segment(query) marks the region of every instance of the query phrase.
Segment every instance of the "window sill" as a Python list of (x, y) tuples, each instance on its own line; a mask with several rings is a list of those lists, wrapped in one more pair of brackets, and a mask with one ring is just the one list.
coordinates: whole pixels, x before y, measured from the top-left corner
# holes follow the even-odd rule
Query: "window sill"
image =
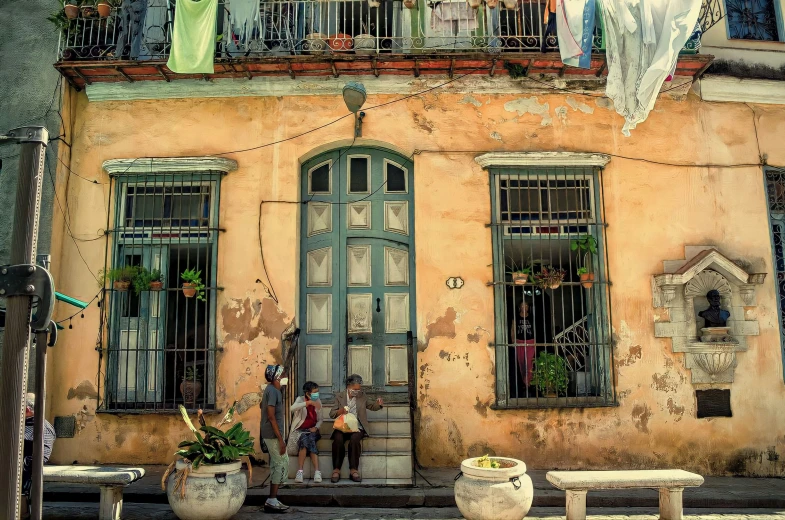
[[(96, 410), (96, 414), (115, 415), (180, 415), (179, 409), (101, 409)], [(218, 415), (224, 412), (221, 409), (205, 408), (202, 411), (204, 415)], [(197, 413), (198, 409), (187, 408), (188, 415), (192, 415)]]
[(571, 398), (562, 397), (558, 398), (532, 398), (510, 399), (506, 403), (497, 401), (491, 405), (491, 409), (501, 411), (506, 410), (529, 409), (552, 409), (575, 408), (610, 408), (619, 406), (619, 402), (599, 397), (573, 397)]

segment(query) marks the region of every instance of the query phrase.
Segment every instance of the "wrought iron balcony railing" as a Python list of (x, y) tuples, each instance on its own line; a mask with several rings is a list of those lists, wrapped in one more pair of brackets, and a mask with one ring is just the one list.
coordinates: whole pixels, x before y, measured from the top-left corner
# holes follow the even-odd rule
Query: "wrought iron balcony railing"
[[(273, 56), (345, 54), (373, 55), (382, 54), (423, 54), (448, 52), (511, 53), (557, 51), (556, 34), (546, 34), (544, 19), (545, 0), (470, 0), (479, 4), (475, 9), (465, 0), (347, 0), (329, 1), (259, 0), (242, 16), (241, 2), (219, 3), (216, 57), (234, 59)], [(109, 17), (80, 16), (68, 22), (62, 32), (58, 58), (62, 61), (85, 60), (165, 60), (170, 50), (175, 9), (174, 0), (131, 0), (119, 9), (113, 9)], [(594, 52), (603, 50), (602, 31), (598, 23), (594, 40)]]

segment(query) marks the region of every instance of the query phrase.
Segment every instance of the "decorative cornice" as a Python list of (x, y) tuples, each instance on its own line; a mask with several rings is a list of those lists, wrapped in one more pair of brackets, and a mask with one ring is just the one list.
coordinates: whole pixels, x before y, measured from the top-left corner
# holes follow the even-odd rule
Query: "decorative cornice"
[(701, 98), (706, 101), (744, 102), (785, 105), (785, 81), (754, 79), (745, 79), (723, 76), (706, 75), (700, 81), (700, 88)]
[(657, 287), (676, 286), (685, 285), (699, 273), (708, 268), (715, 269), (738, 285), (746, 284), (753, 285), (761, 285), (765, 279), (765, 273), (748, 273), (715, 249), (708, 249), (697, 255), (674, 273), (659, 274), (654, 276)]
[(610, 156), (605, 154), (574, 152), (494, 152), (481, 155), (474, 159), (484, 170), (491, 167), (530, 167), (534, 166), (543, 167), (604, 167), (610, 160)]
[(236, 170), (238, 166), (236, 161), (224, 158), (207, 156), (200, 157), (147, 158), (125, 159), (113, 159), (105, 161), (102, 166), (105, 171), (111, 176), (129, 174), (150, 173), (154, 174), (167, 173), (197, 173), (201, 172), (226, 173)]

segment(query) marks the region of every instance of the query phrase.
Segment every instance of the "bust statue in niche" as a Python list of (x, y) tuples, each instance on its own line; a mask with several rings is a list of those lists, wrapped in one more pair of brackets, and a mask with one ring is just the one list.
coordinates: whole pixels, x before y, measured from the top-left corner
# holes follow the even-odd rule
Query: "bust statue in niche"
[(729, 311), (720, 308), (721, 298), (719, 291), (715, 290), (711, 290), (705, 295), (709, 303), (709, 308), (699, 312), (698, 315), (705, 320), (705, 328), (727, 327), (727, 321), (730, 317)]

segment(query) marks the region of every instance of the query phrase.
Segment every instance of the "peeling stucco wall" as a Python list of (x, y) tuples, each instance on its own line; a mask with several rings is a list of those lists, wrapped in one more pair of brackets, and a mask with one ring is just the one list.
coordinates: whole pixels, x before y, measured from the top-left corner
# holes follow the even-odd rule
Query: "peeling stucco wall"
[[(662, 269), (662, 259), (683, 258), (685, 244), (716, 244), (731, 258), (763, 258), (771, 274), (771, 254), (764, 188), (759, 168), (683, 168), (613, 158), (604, 173), (604, 183), (613, 319), (615, 378), (619, 407), (551, 410), (495, 410), (494, 304), (492, 282), (489, 177), (473, 160), (485, 151), (590, 151), (679, 163), (753, 163), (759, 160), (751, 111), (744, 105), (703, 103), (693, 96), (680, 103), (663, 97), (648, 119), (627, 138), (620, 137), (622, 122), (607, 99), (579, 95), (447, 94), (434, 92), (366, 112), (362, 138), (386, 143), (414, 159), (417, 290), (417, 396), (416, 431), (419, 462), (431, 466), (456, 466), (467, 456), (487, 453), (520, 457), (532, 468), (599, 468), (680, 467), (710, 474), (782, 475), (785, 471), (785, 414), (781, 405), (785, 399), (773, 276), (759, 289), (757, 315), (762, 335), (750, 339), (748, 352), (740, 354), (732, 391), (733, 418), (695, 419), (694, 391), (682, 354), (673, 354), (668, 340), (654, 339), (653, 321), (668, 318), (662, 309), (652, 309), (650, 277)], [(230, 155), (240, 166), (222, 182), (218, 271), (217, 342), (224, 350), (217, 358), (217, 405), (222, 409), (240, 399), (244, 422), (258, 435), (258, 398), (265, 364), (280, 361), (280, 333), (297, 315), (299, 204), (265, 204), (261, 227), (267, 272), (262, 269), (258, 233), (260, 200), (299, 200), (299, 156), (338, 140), (351, 141), (352, 124), (349, 118), (329, 127), (277, 145)], [(338, 96), (240, 98), (88, 103), (82, 93), (76, 97), (72, 169), (106, 180), (101, 161), (118, 157), (203, 155), (253, 147), (291, 137), (345, 115)], [(51, 376), (52, 415), (82, 414), (84, 426), (73, 439), (58, 440), (52, 461), (167, 463), (186, 429), (178, 416), (114, 416), (95, 414), (97, 309), (91, 307), (52, 351)], [(756, 105), (761, 150), (772, 164), (785, 164), (785, 107)], [(75, 251), (67, 247), (54, 252), (67, 267), (58, 280), (63, 291), (89, 300), (94, 285)], [(105, 219), (100, 195), (95, 204), (73, 205), (70, 218), (74, 233), (87, 233)], [(81, 244), (82, 253), (96, 269), (103, 265), (103, 243)], [(459, 289), (448, 289), (445, 279), (459, 275), (466, 283)], [(368, 99), (368, 107), (394, 100), (397, 96), (379, 95)], [(259, 280), (272, 283), (280, 301), (276, 304)], [(72, 183), (72, 196), (88, 188)]]

